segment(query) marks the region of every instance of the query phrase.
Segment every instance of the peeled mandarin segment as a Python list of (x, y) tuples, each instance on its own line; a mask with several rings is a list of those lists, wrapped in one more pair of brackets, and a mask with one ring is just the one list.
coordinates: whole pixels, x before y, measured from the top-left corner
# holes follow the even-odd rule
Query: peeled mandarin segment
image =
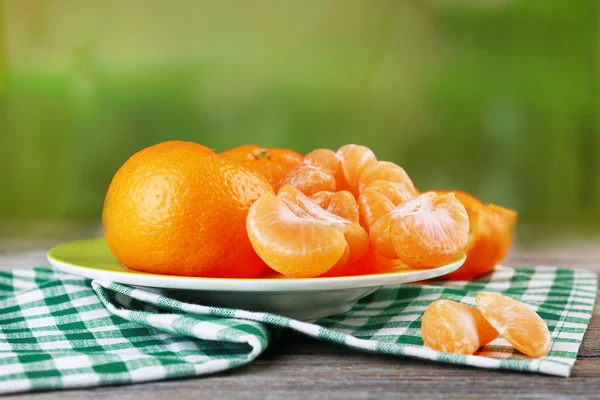
[(328, 211), (328, 212), (346, 219), (357, 224), (359, 223), (359, 213), (357, 201), (351, 193), (347, 191), (338, 191), (332, 195), (326, 208), (322, 207)]
[[(298, 206), (312, 217), (318, 220), (323, 221), (342, 230), (347, 243), (349, 247), (349, 257), (348, 262), (351, 263), (359, 259), (367, 250), (369, 246), (369, 237), (365, 230), (357, 223), (344, 218), (323, 209), (318, 206), (307, 197), (299, 193), (296, 199)], [(337, 265), (341, 268), (343, 266)]]
[[(302, 216), (296, 211), (296, 208), (310, 217), (338, 228), (343, 232), (348, 248), (348, 256), (347, 260), (341, 260), (333, 267), (331, 272), (328, 276), (340, 275), (345, 272), (344, 268), (347, 263), (351, 263), (357, 260), (367, 251), (369, 244), (369, 236), (357, 222), (350, 221), (342, 216), (323, 209), (302, 193), (297, 189), (290, 185), (285, 185), (279, 190), (278, 195), (285, 203), (290, 202), (289, 207), (297, 215)], [(348, 209), (353, 205), (356, 209), (356, 202), (350, 193), (346, 192), (338, 192), (330, 196), (332, 197), (328, 208), (336, 208), (340, 214), (348, 213)], [(351, 204), (345, 204), (351, 198)]]
[(351, 192), (356, 197), (358, 197), (359, 177), (363, 170), (377, 161), (375, 154), (368, 147), (351, 144), (340, 147), (336, 154), (340, 161), (341, 169), (341, 181), (343, 184), (342, 188)]
[(418, 196), (401, 204), (374, 224), (370, 232), (371, 241), (380, 252), (389, 258), (398, 258), (412, 268), (432, 268), (441, 266), (455, 259), (464, 249), (467, 244), (469, 232), (469, 220), (464, 206), (455, 198), (453, 194), (440, 195), (430, 192)]
[(484, 207), (484, 203), (475, 197), (470, 194), (463, 191), (455, 190), (452, 191), (448, 190), (435, 190), (434, 192), (441, 195), (450, 193), (454, 193), (455, 197), (462, 203), (466, 210), (471, 221), (476, 218), (478, 211)]
[(395, 205), (387, 196), (376, 190), (368, 188), (359, 196), (358, 201), (359, 213), (361, 218), (362, 226), (368, 231), (370, 231), (374, 224), (383, 216), (387, 214), (394, 209)]
[(311, 201), (318, 205), (324, 209), (326, 209), (329, 205), (332, 196), (333, 196), (334, 192), (328, 191), (320, 191), (310, 196)]
[(438, 267), (454, 260), (465, 248), (468, 242), (469, 228), (468, 216), (464, 207), (452, 194), (441, 196), (425, 196), (423, 201), (418, 201), (419, 197), (404, 203), (396, 209), (399, 216), (392, 226), (392, 242), (397, 254), (400, 259), (412, 268), (425, 268)]
[(299, 207), (288, 200), (271, 195), (265, 195), (258, 199), (250, 208), (247, 219), (247, 232), (253, 247), (256, 252), (265, 263), (274, 270), (284, 275), (294, 277), (314, 277), (322, 274), (332, 268), (344, 255), (348, 246), (342, 230), (323, 221), (312, 217)]
[(378, 219), (389, 212), (395, 207), (408, 200), (414, 197), (413, 191), (409, 189), (402, 183), (379, 180), (370, 183), (361, 193), (358, 200), (359, 206), (359, 213), (361, 217), (363, 226), (368, 232)]
[(470, 355), (474, 354), (477, 349), (498, 337), (498, 332), (493, 333), (493, 328), (487, 323), (478, 310), (457, 302), (449, 300), (436, 300), (428, 306), (423, 315), (421, 324), (422, 338), (426, 345), (434, 350), (443, 352)]
[(322, 169), (330, 173), (337, 179), (337, 177), (340, 172), (340, 161), (337, 156), (336, 153), (329, 149), (317, 149), (305, 155), (303, 163), (308, 165)]
[(411, 195), (410, 197), (413, 197), (419, 194), (417, 190), (405, 170), (396, 164), (386, 161), (378, 161), (371, 164), (364, 169), (360, 175), (359, 180), (359, 189), (361, 192), (370, 184), (375, 181), (380, 180), (402, 184)]
[(499, 337), (500, 333), (488, 322), (480, 311), (473, 308), (472, 309), (475, 316), (478, 329), (480, 344), (479, 346), (482, 347), (493, 341)]
[(320, 191), (336, 191), (336, 181), (334, 176), (328, 172), (322, 169), (308, 165), (302, 164), (295, 168), (281, 180), (278, 188), (287, 184), (294, 186), (307, 196), (310, 196)]
[(550, 348), (551, 342), (551, 336), (547, 325), (541, 317), (533, 310), (524, 304), (512, 298), (495, 293), (486, 293), (481, 293), (476, 296), (476, 303), (478, 308), (489, 323), (512, 345), (522, 353), (532, 357), (541, 357), (547, 354)]
[(375, 180), (368, 185), (363, 191), (370, 190), (374, 190), (381, 193), (391, 200), (394, 205), (397, 206), (406, 201), (418, 195), (418, 194), (414, 188), (401, 182), (396, 182), (380, 180)]
[(373, 248), (379, 252), (384, 257), (388, 259), (399, 259), (398, 255), (394, 247), (391, 235), (391, 229), (392, 225), (395, 221), (396, 216), (391, 212), (376, 220), (377, 221), (370, 230), (370, 242)]
[(291, 185), (287, 185), (287, 184), (280, 187), (277, 193), (277, 197), (289, 200), (295, 203), (297, 202), (299, 198), (305, 196), (302, 192), (293, 186)]
[(353, 222), (359, 223), (359, 211), (357, 202), (350, 192), (346, 191), (333, 192), (325, 191), (321, 191), (310, 196), (310, 200), (325, 210), (333, 214), (341, 217)]
[(319, 276), (322, 277), (330, 277), (343, 276), (348, 275), (346, 274), (348, 262), (350, 255), (350, 251), (348, 246), (343, 255), (337, 263), (330, 269), (326, 272)]

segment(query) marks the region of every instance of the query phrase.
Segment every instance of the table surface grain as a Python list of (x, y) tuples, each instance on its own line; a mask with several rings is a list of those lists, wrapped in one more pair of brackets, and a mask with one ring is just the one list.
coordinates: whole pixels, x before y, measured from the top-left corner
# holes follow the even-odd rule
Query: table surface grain
[[(30, 398), (39, 400), (59, 397), (66, 400), (79, 398), (164, 399), (187, 400), (232, 398), (265, 399), (325, 399), (329, 398), (350, 399), (417, 397), (430, 398), (490, 398), (494, 397), (561, 398), (600, 398), (600, 309), (597, 297), (592, 320), (586, 333), (570, 378), (564, 378), (499, 370), (476, 369), (382, 355), (369, 354), (318, 341), (289, 331), (283, 332), (283, 338), (272, 344), (260, 358), (248, 366), (210, 376), (123, 386), (17, 395), (6, 398)], [(563, 241), (513, 249), (504, 264), (509, 266), (530, 265), (552, 265), (587, 269), (600, 272), (600, 239), (588, 240)], [(46, 264), (45, 251), (59, 240), (0, 239), (0, 268), (12, 268)]]

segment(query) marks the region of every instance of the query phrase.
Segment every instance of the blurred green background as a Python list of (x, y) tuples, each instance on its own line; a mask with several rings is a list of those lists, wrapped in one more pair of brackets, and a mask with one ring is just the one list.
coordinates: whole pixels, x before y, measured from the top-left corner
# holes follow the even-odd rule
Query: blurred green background
[(297, 2), (285, 1), (0, 1), (0, 221), (59, 219), (98, 219), (110, 177), (131, 154), (151, 144), (170, 139), (193, 140), (219, 150), (251, 142), (268, 147), (290, 147), (304, 153), (321, 146), (335, 149), (346, 142), (370, 146), (381, 159), (395, 161), (405, 168), (419, 188), (459, 188), (473, 193), (482, 199), (519, 210), (522, 223), (542, 223), (586, 229), (600, 225), (600, 135), (598, 127), (598, 31), (599, 6), (597, 0), (531, 1), (488, 0), (370, 1), (330, 0)]

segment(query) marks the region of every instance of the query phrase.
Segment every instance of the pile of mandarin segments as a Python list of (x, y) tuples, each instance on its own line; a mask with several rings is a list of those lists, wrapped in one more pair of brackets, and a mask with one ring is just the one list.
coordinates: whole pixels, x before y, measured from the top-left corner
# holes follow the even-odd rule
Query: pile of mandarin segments
[[(368, 147), (350, 144), (336, 150), (317, 149), (303, 156), (293, 150), (246, 145), (219, 153), (205, 146), (191, 142), (169, 141), (146, 148), (133, 155), (116, 173), (106, 195), (102, 216), (105, 238), (110, 249), (121, 263), (134, 270), (169, 275), (226, 278), (253, 278), (278, 274), (293, 278), (308, 278), (365, 275), (411, 269), (435, 268), (450, 263), (466, 253), (466, 262), (457, 270), (443, 278), (467, 280), (489, 273), (507, 255), (518, 213), (496, 205), (486, 204), (465, 192), (434, 190), (420, 193), (402, 167), (391, 162), (379, 160)], [(470, 354), (501, 334), (521, 352), (536, 357), (547, 351), (546, 337), (538, 320), (533, 321), (528, 306), (517, 307), (490, 294), (481, 294), (477, 301), (478, 309), (447, 301), (433, 302), (424, 314), (422, 331), (425, 344), (436, 350)]]

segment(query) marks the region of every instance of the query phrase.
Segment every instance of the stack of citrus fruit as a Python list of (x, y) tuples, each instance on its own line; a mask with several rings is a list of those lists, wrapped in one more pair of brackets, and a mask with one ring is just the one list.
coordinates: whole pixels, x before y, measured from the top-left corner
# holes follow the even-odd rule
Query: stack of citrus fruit
[(506, 254), (510, 246), (516, 213), (495, 205), (486, 205), (464, 192), (419, 192), (403, 168), (391, 162), (379, 161), (371, 150), (364, 146), (346, 145), (337, 150), (317, 149), (304, 156), (289, 149), (266, 149), (253, 145), (245, 145), (219, 154), (199, 144), (173, 141), (164, 143), (142, 150), (130, 158), (116, 174), (108, 190), (103, 211), (103, 224), (108, 245), (122, 263), (133, 269), (156, 273), (212, 277), (256, 277), (268, 267), (289, 277), (339, 276), (383, 272), (399, 268), (434, 268), (452, 261), (466, 250), (468, 262), (449, 278), (467, 279), (489, 272)]
[[(371, 150), (364, 146), (346, 145), (337, 150), (317, 149), (303, 156), (289, 149), (265, 149), (251, 144), (220, 153), (195, 143), (172, 141), (152, 146), (133, 155), (116, 173), (107, 191), (102, 218), (107, 243), (120, 262), (132, 269), (154, 273), (206, 277), (255, 278), (268, 268), (290, 277), (321, 277), (379, 273), (400, 268), (435, 268), (454, 260), (463, 252), (467, 253), (467, 263), (446, 277), (450, 279), (470, 279), (489, 272), (506, 256), (511, 243), (516, 212), (491, 204), (487, 205), (467, 193), (444, 191), (419, 192), (403, 168), (391, 162), (379, 161)], [(471, 354), (501, 334), (521, 352), (538, 357), (547, 352), (550, 341), (547, 326), (534, 312), (515, 300), (491, 293), (481, 293), (476, 300), (479, 310), (451, 301), (433, 302), (422, 317), (423, 342), (436, 350)]]

